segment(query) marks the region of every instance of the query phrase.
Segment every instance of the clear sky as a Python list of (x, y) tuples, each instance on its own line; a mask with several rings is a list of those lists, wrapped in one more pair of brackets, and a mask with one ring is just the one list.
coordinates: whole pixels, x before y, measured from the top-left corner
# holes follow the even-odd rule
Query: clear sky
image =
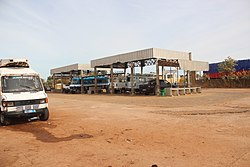
[(75, 63), (90, 63), (90, 60), (107, 56), (153, 47), (172, 50), (193, 52), (193, 59), (211, 62), (223, 61), (228, 55), (235, 59), (250, 59), (250, 0), (0, 0), (0, 58), (6, 58), (25, 57), (29, 59), (32, 68), (39, 72), (44, 79), (49, 75), (50, 69)]

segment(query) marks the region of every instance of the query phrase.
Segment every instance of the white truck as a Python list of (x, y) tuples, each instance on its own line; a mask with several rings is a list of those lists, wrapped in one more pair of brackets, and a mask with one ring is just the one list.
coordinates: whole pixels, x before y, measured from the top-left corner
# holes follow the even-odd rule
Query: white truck
[(27, 59), (0, 59), (0, 98), (1, 102), (0, 111), (0, 125), (6, 125), (10, 124), (11, 117), (24, 117), (28, 118), (37, 117), (42, 121), (46, 121), (49, 117), (48, 102), (48, 97), (44, 90), (44, 88), (38, 73), (33, 70), (29, 68), (29, 64)]

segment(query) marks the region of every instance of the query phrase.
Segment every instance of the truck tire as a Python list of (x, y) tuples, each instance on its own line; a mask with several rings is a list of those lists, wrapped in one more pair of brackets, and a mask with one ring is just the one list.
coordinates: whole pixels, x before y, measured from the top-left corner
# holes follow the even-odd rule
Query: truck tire
[(41, 121), (47, 121), (49, 118), (49, 112), (48, 108), (45, 108), (44, 111), (44, 113), (39, 117)]
[(122, 95), (123, 94), (125, 93), (125, 89), (123, 87), (121, 90)]
[(0, 122), (1, 126), (5, 126), (10, 125), (10, 120), (8, 118), (7, 119), (3, 113), (0, 113)]

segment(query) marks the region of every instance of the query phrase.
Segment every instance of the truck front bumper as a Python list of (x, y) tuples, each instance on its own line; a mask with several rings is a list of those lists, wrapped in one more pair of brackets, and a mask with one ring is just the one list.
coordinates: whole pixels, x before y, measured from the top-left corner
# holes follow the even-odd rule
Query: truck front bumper
[(6, 117), (32, 117), (39, 116), (43, 114), (47, 108), (42, 108), (44, 109), (35, 109), (29, 110), (17, 111), (13, 111), (5, 112), (7, 111), (2, 111), (2, 114)]

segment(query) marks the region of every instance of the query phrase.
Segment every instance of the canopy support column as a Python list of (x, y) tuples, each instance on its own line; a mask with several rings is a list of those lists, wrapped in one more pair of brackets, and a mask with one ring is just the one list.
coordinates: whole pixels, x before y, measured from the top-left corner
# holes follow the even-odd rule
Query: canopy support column
[(82, 71), (81, 69), (80, 74), (81, 80), (80, 78), (81, 82), (81, 95), (84, 91), (83, 84), (83, 69)]
[(187, 74), (187, 86), (190, 87), (190, 71), (188, 69)]
[(113, 69), (113, 65), (114, 64), (110, 65), (111, 71), (110, 70), (111, 80), (111, 94), (114, 94), (114, 82)]
[(191, 71), (190, 73), (190, 77), (191, 83), (190, 81), (190, 86), (195, 86), (196, 84), (196, 71)]
[(177, 71), (177, 75), (176, 86), (179, 87), (179, 67), (176, 67)]
[(187, 71), (183, 70), (184, 72), (184, 76), (183, 74), (184, 79), (183, 83), (184, 81), (184, 89), (186, 86), (186, 72)]
[(134, 95), (134, 65), (132, 62), (131, 67), (131, 79), (130, 77), (131, 85), (131, 95)]
[(124, 67), (124, 78), (126, 75), (126, 67)]
[(144, 61), (141, 61), (141, 76), (143, 73)]
[(63, 73), (61, 71), (61, 93), (63, 93)]
[(159, 74), (159, 67), (158, 58), (156, 61), (156, 92), (155, 93), (158, 97), (160, 94), (160, 87)]
[(97, 94), (98, 90), (97, 89), (97, 69), (98, 68), (94, 67), (94, 77), (95, 77), (94, 81), (95, 85), (94, 94)]
[(55, 90), (55, 84), (56, 86), (55, 79), (55, 75), (54, 73), (52, 77), (53, 81), (53, 87)]
[(164, 80), (164, 66), (162, 64), (161, 68), (162, 67), (161, 71), (162, 69), (162, 80)]
[(72, 80), (73, 76), (72, 75), (72, 71), (70, 71), (70, 83)]
[(170, 68), (170, 78), (171, 76), (170, 81), (171, 87), (172, 89), (173, 78), (171, 65)]

